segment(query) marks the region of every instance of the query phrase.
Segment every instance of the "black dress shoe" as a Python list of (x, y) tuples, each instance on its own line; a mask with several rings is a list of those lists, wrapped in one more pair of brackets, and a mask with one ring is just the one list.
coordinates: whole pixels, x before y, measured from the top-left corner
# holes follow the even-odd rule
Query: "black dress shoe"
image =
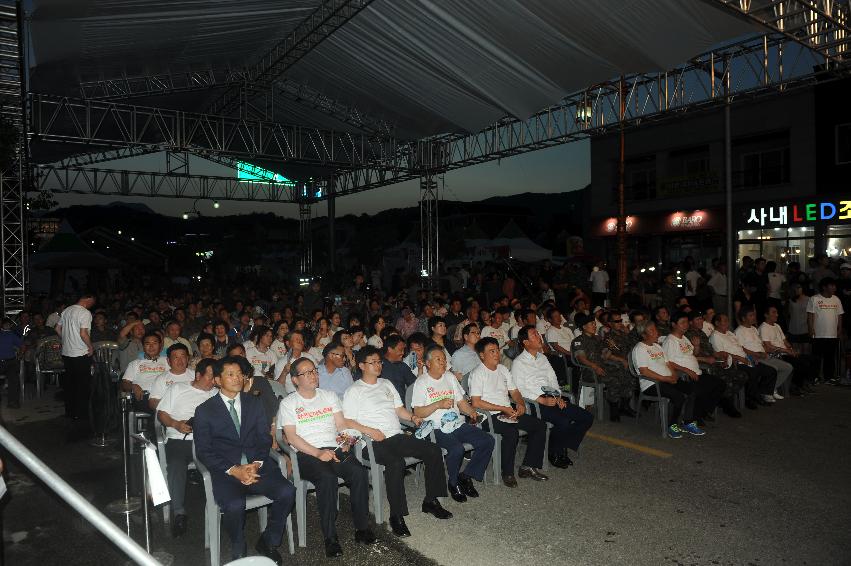
[(187, 527), (187, 516), (183, 514), (179, 514), (174, 517), (174, 521), (172, 529), (172, 534), (175, 539), (181, 536), (186, 533)]
[(424, 500), (422, 504), (422, 512), (430, 514), (439, 519), (448, 519), (453, 517), (452, 513), (442, 507), (439, 501), (436, 498), (431, 500)]
[(479, 494), (474, 485), (472, 478), (463, 473), (459, 475), (459, 486), (464, 494), (468, 497), (475, 498), (479, 497)]
[(389, 521), (392, 531), (396, 536), (401, 537), (407, 537), (412, 536), (405, 522), (403, 517), (390, 516)]
[(459, 503), (463, 503), (467, 501), (467, 496), (463, 492), (460, 485), (447, 484), (449, 493), (453, 500)]
[(261, 555), (267, 557), (278, 565), (282, 565), (282, 557), (277, 549), (269, 547), (262, 534), (255, 545), (255, 550)]
[(572, 460), (565, 454), (561, 454), (559, 455), (550, 455), (549, 460), (550, 464), (557, 468), (566, 469), (573, 464)]
[(518, 471), (518, 476), (521, 478), (530, 478), (536, 481), (545, 481), (549, 479), (546, 475), (534, 468), (523, 466), (521, 466)]
[(362, 530), (355, 530), (355, 542), (360, 543), (366, 545), (373, 545), (376, 541), (376, 537), (372, 530), (368, 529)]
[(519, 487), (515, 475), (502, 475), (502, 479), (505, 486), (510, 488), (514, 488)]
[(337, 539), (326, 539), (324, 545), (325, 543), (325, 551), (326, 557), (331, 558), (339, 557), (343, 555), (343, 551)]

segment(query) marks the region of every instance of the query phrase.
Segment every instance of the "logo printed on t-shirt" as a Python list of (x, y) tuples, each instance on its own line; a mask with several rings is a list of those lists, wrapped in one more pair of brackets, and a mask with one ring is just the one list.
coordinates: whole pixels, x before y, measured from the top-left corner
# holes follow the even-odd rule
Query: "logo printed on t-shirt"
[(324, 420), (332, 417), (333, 413), (333, 407), (328, 406), (315, 410), (306, 410), (302, 407), (298, 407), (296, 410), (296, 419), (298, 424), (305, 424)]

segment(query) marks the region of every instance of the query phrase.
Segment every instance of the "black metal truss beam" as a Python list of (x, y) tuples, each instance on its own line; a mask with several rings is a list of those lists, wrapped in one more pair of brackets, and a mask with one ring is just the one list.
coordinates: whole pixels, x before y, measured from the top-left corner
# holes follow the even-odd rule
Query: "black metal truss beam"
[[(244, 71), (229, 69), (219, 70), (209, 69), (201, 72), (167, 73), (81, 82), (80, 89), (82, 98), (115, 101), (126, 101), (135, 98), (186, 92), (199, 92), (219, 88), (243, 86), (247, 79)], [(372, 135), (391, 135), (393, 128), (385, 121), (362, 112), (353, 106), (327, 96), (309, 85), (285, 78), (281, 78), (270, 84), (267, 89), (272, 91), (272, 97), (290, 100), (323, 113)]]
[(846, 0), (704, 0), (710, 3), (768, 28), (774, 32), (780, 33), (812, 50), (821, 54), (827, 60), (838, 64), (851, 58), (851, 4)]
[(58, 167), (50, 165), (38, 165), (33, 168), (35, 182), (37, 190), (48, 190), (58, 194), (77, 194), (111, 196), (204, 199), (213, 199), (221, 201), (246, 201), (292, 203), (315, 200), (310, 189), (302, 184), (284, 184), (239, 180), (234, 177), (204, 176), (173, 172), (169, 173), (117, 170), (77, 167)]
[[(245, 68), (245, 87), (269, 85), (283, 76), (290, 67), (371, 3), (373, 0), (323, 0), (319, 6), (285, 38), (279, 42), (256, 63)], [(229, 88), (215, 99), (206, 112), (212, 114), (231, 114), (243, 103), (244, 95), (243, 88), (235, 86)]]
[(361, 167), (371, 163), (379, 163), (396, 153), (395, 141), (391, 138), (381, 138), (360, 134), (216, 115), (190, 113), (169, 109), (145, 107), (93, 100), (84, 100), (40, 94), (30, 94), (30, 136), (35, 140), (101, 147), (144, 147), (161, 151), (211, 152), (246, 160), (260, 158), (283, 162), (315, 164), (344, 168)]
[[(448, 134), (400, 146), (396, 155), (375, 166), (352, 170), (339, 170), (336, 175), (336, 196), (359, 192), (414, 179), (428, 173), (439, 173), (609, 133), (619, 127), (620, 90), (618, 79), (596, 85), (567, 97), (558, 105), (546, 109), (527, 119), (505, 118), (475, 134)], [(798, 46), (781, 34), (739, 42), (696, 57), (684, 65), (665, 72), (634, 74), (625, 77), (626, 127), (630, 128), (670, 119), (723, 105), (728, 96), (739, 100), (771, 95), (800, 86), (812, 85), (825, 74), (812, 71), (824, 61), (818, 53)]]
[(161, 149), (142, 146), (134, 146), (130, 147), (120, 148), (101, 152), (77, 154), (64, 159), (55, 164), (60, 167), (81, 167), (98, 163), (140, 156), (158, 152)]

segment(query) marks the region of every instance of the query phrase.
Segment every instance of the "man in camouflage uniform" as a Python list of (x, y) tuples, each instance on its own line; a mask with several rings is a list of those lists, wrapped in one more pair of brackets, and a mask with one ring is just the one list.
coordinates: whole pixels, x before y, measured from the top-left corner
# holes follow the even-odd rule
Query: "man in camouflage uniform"
[[(695, 311), (689, 313), (689, 328), (685, 335), (695, 346), (694, 356), (699, 360), (701, 369), (711, 375), (722, 379), (727, 385), (723, 396), (719, 403), (724, 413), (733, 418), (741, 418), (741, 414), (735, 407), (733, 400), (734, 396), (745, 384), (748, 380), (748, 375), (735, 365), (727, 366), (727, 356), (723, 354), (717, 354), (711, 344), (709, 338), (703, 330), (704, 319), (702, 313)], [(713, 359), (715, 363), (708, 363)]]
[(589, 315), (576, 315), (576, 326), (581, 330), (581, 334), (572, 341), (571, 351), (574, 358), (579, 364), (587, 367), (596, 374), (598, 380), (606, 385), (605, 395), (610, 407), (610, 420), (616, 422), (620, 420), (620, 415), (629, 416), (635, 416), (629, 405), (635, 386), (635, 379), (629, 372), (627, 358), (620, 358), (618, 354), (613, 355), (603, 340), (596, 336), (596, 322), (594, 317)]

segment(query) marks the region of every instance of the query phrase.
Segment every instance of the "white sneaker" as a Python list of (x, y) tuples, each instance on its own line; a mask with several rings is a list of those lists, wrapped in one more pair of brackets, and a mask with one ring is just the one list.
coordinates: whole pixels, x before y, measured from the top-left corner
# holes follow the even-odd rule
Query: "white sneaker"
[(777, 400), (782, 400), (785, 398), (777, 392), (776, 391), (773, 395), (773, 398)]
[(766, 402), (774, 404), (776, 401), (773, 395), (762, 395), (762, 399)]

